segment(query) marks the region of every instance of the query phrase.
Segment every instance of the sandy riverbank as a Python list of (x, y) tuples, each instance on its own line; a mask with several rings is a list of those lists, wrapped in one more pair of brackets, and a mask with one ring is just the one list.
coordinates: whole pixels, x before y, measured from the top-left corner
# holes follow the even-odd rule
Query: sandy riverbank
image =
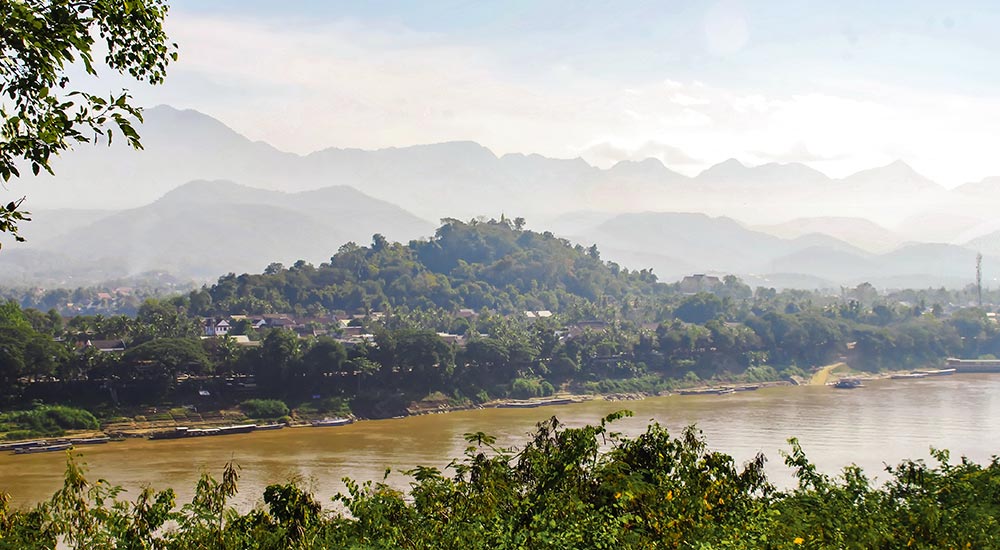
[[(194, 428), (214, 428), (223, 426), (258, 422), (247, 418), (235, 411), (213, 411), (204, 415), (208, 418), (201, 420), (188, 419), (171, 421), (163, 420), (151, 421), (129, 420), (104, 425), (102, 431), (97, 432), (91, 431), (69, 432), (61, 436), (31, 438), (27, 439), (62, 439), (76, 437), (95, 437), (106, 435), (143, 438), (154, 432), (174, 429), (179, 426)], [(476, 405), (472, 404), (452, 405), (442, 403), (430, 406), (410, 406), (405, 416), (411, 416), (510, 406), (545, 406), (572, 403), (594, 400), (615, 401), (632, 401), (667, 395), (677, 395), (679, 391), (669, 392), (636, 392), (600, 394), (578, 394), (566, 391), (552, 396), (526, 400), (502, 399)], [(750, 386), (757, 388), (792, 385), (827, 385), (837, 380), (840, 374), (855, 376), (846, 362), (837, 362), (817, 369), (808, 380), (802, 380), (798, 383), (782, 380), (753, 383), (722, 382), (683, 389), (687, 391), (704, 391), (743, 388)], [(288, 427), (309, 427), (313, 418), (297, 417)], [(859, 377), (866, 379), (887, 378), (896, 372), (866, 374)], [(357, 418), (359, 422), (367, 418)], [(17, 442), (13, 440), (4, 442)]]
[(846, 362), (841, 361), (839, 362), (833, 363), (819, 368), (808, 381), (808, 385), (826, 385), (830, 380), (831, 376), (835, 370), (842, 368), (849, 368)]

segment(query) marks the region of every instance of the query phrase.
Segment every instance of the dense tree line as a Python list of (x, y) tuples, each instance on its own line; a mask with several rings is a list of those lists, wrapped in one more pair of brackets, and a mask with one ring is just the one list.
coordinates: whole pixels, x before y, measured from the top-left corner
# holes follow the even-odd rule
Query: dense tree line
[(178, 281), (168, 274), (154, 272), (123, 279), (106, 281), (100, 285), (72, 288), (59, 287), (43, 289), (37, 285), (0, 287), (0, 300), (17, 302), (22, 308), (46, 311), (54, 310), (63, 316), (96, 315), (113, 316), (122, 314), (134, 317), (147, 299), (159, 299), (187, 292), (201, 285), (188, 281)]
[(134, 501), (125, 500), (120, 489), (103, 482), (89, 483), (80, 467), (70, 459), (63, 488), (48, 501), (26, 510), (11, 510), (6, 497), (0, 494), (0, 548), (55, 548), (58, 540), (72, 549), (133, 548), (290, 549), (330, 548), (541, 549), (589, 548), (818, 549), (867, 548), (995, 548), (1000, 542), (1000, 461), (980, 465), (964, 460), (955, 465), (945, 451), (934, 451), (934, 465), (911, 461), (887, 468), (888, 478), (877, 485), (857, 467), (847, 467), (837, 479), (817, 472), (794, 439), (784, 461), (797, 472), (798, 486), (782, 491), (767, 482), (762, 455), (740, 467), (729, 455), (710, 451), (694, 427), (674, 438), (656, 423), (635, 438), (614, 434), (609, 423), (624, 413), (613, 414), (596, 426), (566, 429), (554, 418), (540, 424), (532, 438), (520, 449), (500, 448), (487, 433), (465, 434), (469, 444), (464, 458), (454, 460), (446, 473), (427, 466), (409, 471), (411, 486), (406, 494), (381, 482), (347, 480), (347, 493), (335, 497), (333, 510), (325, 509), (313, 495), (294, 483), (271, 485), (263, 492), (261, 506), (240, 513), (229, 504), (238, 491), (238, 468), (230, 463), (219, 481), (204, 473), (192, 501), (178, 509), (172, 489), (144, 488)]
[[(0, 308), (0, 379), (6, 400), (17, 403), (36, 380), (58, 385), (97, 381), (109, 391), (142, 380), (142, 388), (117, 393), (134, 405), (170, 398), (181, 376), (255, 378), (255, 385), (243, 384), (240, 399), (256, 397), (282, 399), (292, 406), (315, 396), (343, 399), (365, 415), (399, 414), (408, 404), (431, 395), (455, 403), (479, 402), (495, 398), (546, 395), (563, 388), (579, 391), (650, 391), (712, 379), (765, 380), (804, 372), (812, 367), (846, 358), (853, 367), (872, 371), (928, 365), (950, 356), (975, 357), (1000, 354), (1000, 331), (984, 310), (972, 307), (945, 310), (920, 300), (892, 301), (863, 284), (836, 297), (817, 292), (750, 288), (735, 277), (725, 277), (713, 291), (684, 295), (677, 285), (663, 285), (648, 271), (628, 271), (601, 260), (597, 249), (574, 246), (553, 236), (522, 230), (520, 222), (503, 219), (469, 223), (447, 220), (433, 239), (404, 245), (376, 236), (369, 247), (346, 245), (326, 264), (316, 267), (300, 262), (289, 268), (273, 265), (260, 275), (223, 276), (217, 284), (185, 295), (143, 301), (134, 315), (79, 315), (66, 321), (54, 310), (47, 313), (8, 302)], [(202, 316), (270, 311), (326, 313), (371, 312), (377, 308), (380, 315), (361, 315), (350, 322), (371, 336), (351, 341), (339, 339), (340, 324), (316, 328), (325, 335), (304, 337), (283, 328), (254, 330), (245, 319), (235, 322), (233, 333), (251, 336), (257, 347), (238, 346), (231, 338), (201, 339)], [(99, 352), (84, 343), (97, 340), (122, 340), (125, 352)], [(437, 333), (460, 335), (462, 344), (445, 342)], [(528, 317), (524, 312), (548, 308), (554, 315)]]
[(669, 286), (656, 284), (656, 278), (650, 270), (630, 271), (601, 260), (595, 246), (588, 249), (552, 235), (523, 230), (519, 225), (503, 218), (499, 220), (461, 222), (447, 219), (432, 239), (405, 244), (387, 242), (381, 235), (375, 235), (369, 247), (347, 242), (329, 261), (317, 267), (300, 260), (288, 268), (272, 263), (261, 275), (225, 275), (213, 286), (190, 293), (191, 312), (202, 315), (237, 313), (293, 312), (315, 314), (324, 312), (384, 310), (404, 306), (414, 309), (437, 307), (451, 310), (456, 308), (489, 309), (506, 313), (529, 310), (567, 311), (594, 303), (621, 302), (635, 295), (651, 296), (669, 292)]
[[(61, 326), (61, 318), (19, 308), (11, 302), (0, 308), (0, 373), (10, 398), (37, 380), (99, 381), (112, 386), (136, 380), (153, 380), (160, 384), (155, 397), (171, 390), (180, 375), (256, 378), (255, 396), (284, 399), (293, 405), (316, 394), (353, 401), (367, 414), (397, 414), (406, 404), (434, 393), (453, 401), (484, 401), (492, 398), (544, 396), (562, 387), (586, 391), (615, 391), (610, 381), (639, 381), (620, 387), (646, 391), (713, 378), (757, 380), (773, 379), (847, 357), (853, 366), (874, 371), (930, 364), (950, 355), (972, 357), (1000, 353), (1000, 332), (981, 310), (965, 308), (946, 318), (909, 311), (891, 313), (859, 309), (854, 303), (833, 307), (774, 308), (761, 302), (755, 306), (707, 295), (697, 295), (681, 299), (672, 318), (649, 325), (622, 319), (573, 325), (559, 315), (539, 320), (488, 312), (467, 319), (441, 309), (407, 310), (361, 322), (372, 337), (349, 347), (331, 335), (304, 338), (287, 329), (266, 329), (253, 336), (260, 339), (257, 347), (238, 346), (231, 338), (198, 339), (199, 321), (171, 302), (147, 302), (136, 317), (78, 317)], [(80, 343), (98, 338), (120, 338), (128, 342), (125, 352), (99, 352)], [(464, 345), (447, 344), (437, 333), (456, 330), (464, 336)], [(714, 317), (702, 323), (686, 321), (703, 319), (691, 311), (710, 303)]]

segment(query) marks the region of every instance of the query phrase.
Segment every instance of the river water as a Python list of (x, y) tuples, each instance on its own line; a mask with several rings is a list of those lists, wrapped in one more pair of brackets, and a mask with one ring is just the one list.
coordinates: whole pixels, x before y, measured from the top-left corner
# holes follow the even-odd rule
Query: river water
[[(958, 375), (908, 380), (877, 380), (855, 390), (838, 390), (823, 386), (770, 388), (722, 396), (670, 396), (623, 402), (596, 401), (531, 409), (488, 409), (363, 422), (341, 427), (301, 428), (218, 437), (160, 441), (136, 440), (77, 448), (92, 480), (103, 478), (132, 490), (147, 484), (155, 488), (173, 487), (180, 503), (189, 501), (199, 474), (206, 471), (218, 477), (225, 463), (233, 459), (241, 468), (240, 494), (234, 503), (245, 510), (258, 502), (267, 484), (297, 480), (309, 487), (325, 503), (344, 487), (340, 479), (381, 480), (389, 467), (393, 468), (387, 482), (405, 489), (409, 481), (400, 471), (420, 465), (444, 468), (452, 458), (460, 456), (466, 446), (462, 434), (481, 431), (496, 436), (501, 445), (522, 443), (537, 422), (554, 415), (569, 427), (594, 423), (615, 410), (630, 409), (636, 416), (616, 422), (613, 429), (628, 434), (641, 433), (652, 419), (676, 434), (692, 423), (704, 432), (711, 449), (729, 453), (742, 463), (761, 451), (767, 456), (770, 479), (780, 486), (792, 485), (791, 471), (783, 465), (779, 450), (788, 450), (787, 438), (797, 436), (808, 456), (824, 473), (837, 474), (843, 466), (856, 463), (872, 475), (885, 478), (884, 463), (895, 464), (904, 458), (929, 459), (930, 447), (950, 449), (954, 461), (963, 455), (981, 463), (1000, 453), (1000, 375)], [(66, 457), (60, 453), (16, 455), (0, 454), (0, 491), (11, 494), (16, 505), (28, 505), (48, 498), (61, 484)]]

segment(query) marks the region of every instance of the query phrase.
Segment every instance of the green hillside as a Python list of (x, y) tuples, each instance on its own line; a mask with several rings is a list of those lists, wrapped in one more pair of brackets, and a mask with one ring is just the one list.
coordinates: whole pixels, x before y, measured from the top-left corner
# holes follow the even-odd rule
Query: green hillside
[(369, 246), (345, 243), (329, 261), (314, 267), (302, 261), (288, 267), (273, 263), (262, 275), (225, 275), (214, 285), (192, 295), (195, 314), (257, 313), (300, 310), (312, 312), (331, 311), (382, 310), (396, 306), (421, 307), (491, 309), (503, 312), (530, 310), (562, 311), (585, 302), (620, 301), (630, 296), (649, 296), (670, 291), (666, 285), (659, 285), (651, 270), (631, 271), (601, 260), (597, 247), (584, 248), (552, 235), (522, 229), (523, 220), (496, 220), (463, 222), (447, 218), (432, 238), (403, 244), (390, 242), (377, 233)]

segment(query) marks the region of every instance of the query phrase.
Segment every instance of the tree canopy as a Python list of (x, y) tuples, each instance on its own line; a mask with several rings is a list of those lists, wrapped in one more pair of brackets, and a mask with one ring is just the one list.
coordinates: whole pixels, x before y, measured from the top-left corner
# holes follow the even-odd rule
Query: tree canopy
[[(132, 105), (130, 94), (125, 90), (103, 97), (75, 88), (69, 77), (69, 67), (78, 63), (89, 75), (97, 75), (94, 52), (98, 38), (105, 53), (103, 62), (112, 70), (152, 84), (162, 83), (169, 62), (176, 59), (176, 44), (169, 43), (163, 27), (168, 8), (164, 0), (135, 0), (120, 2), (97, 0), (0, 0), (0, 176), (5, 181), (18, 176), (26, 164), (36, 176), (43, 170), (52, 174), (51, 157), (79, 143), (101, 140), (111, 141), (116, 131), (134, 148), (141, 148), (139, 136), (133, 126), (133, 119), (141, 121), (141, 109)], [(0, 206), (0, 231), (11, 233), (19, 241), (17, 222), (30, 220), (28, 213), (20, 210), (23, 197)]]

